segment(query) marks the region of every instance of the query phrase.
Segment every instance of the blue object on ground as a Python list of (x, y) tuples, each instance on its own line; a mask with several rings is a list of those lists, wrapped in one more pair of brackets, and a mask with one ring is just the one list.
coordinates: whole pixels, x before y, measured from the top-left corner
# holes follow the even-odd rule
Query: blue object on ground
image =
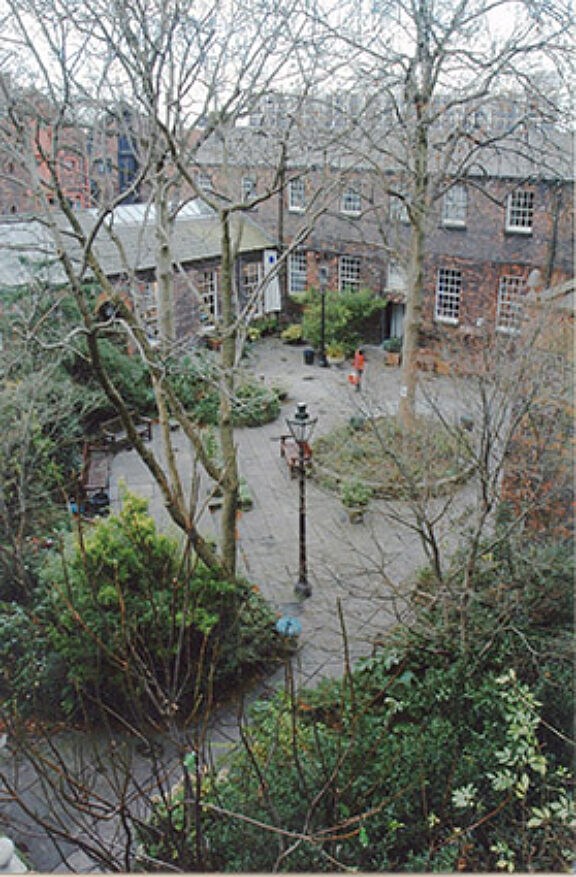
[(276, 623), (276, 630), (281, 634), (285, 636), (296, 636), (300, 635), (302, 628), (301, 624), (296, 618), (289, 616), (281, 616)]

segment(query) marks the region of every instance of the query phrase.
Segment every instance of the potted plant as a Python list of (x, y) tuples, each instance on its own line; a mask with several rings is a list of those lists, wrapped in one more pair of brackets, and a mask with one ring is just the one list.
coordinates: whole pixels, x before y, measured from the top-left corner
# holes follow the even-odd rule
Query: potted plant
[(340, 498), (348, 513), (348, 516), (351, 523), (359, 523), (363, 521), (364, 513), (372, 495), (372, 491), (370, 487), (358, 479), (351, 479), (342, 483), (340, 487)]
[(330, 365), (342, 365), (345, 361), (345, 351), (343, 346), (336, 343), (331, 343), (326, 348), (326, 353), (327, 359)]
[(281, 332), (281, 338), (284, 343), (294, 345), (301, 344), (303, 340), (302, 325), (298, 323), (290, 324), (290, 325)]
[(400, 365), (401, 359), (402, 343), (402, 337), (394, 336), (387, 339), (382, 342), (382, 347), (386, 355), (386, 364), (396, 366)]

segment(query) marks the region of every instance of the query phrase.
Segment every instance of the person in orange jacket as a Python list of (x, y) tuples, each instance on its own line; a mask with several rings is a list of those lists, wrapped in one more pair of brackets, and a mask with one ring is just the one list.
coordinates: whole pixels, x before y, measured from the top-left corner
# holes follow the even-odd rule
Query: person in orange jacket
[(356, 373), (356, 377), (355, 386), (357, 391), (361, 391), (361, 383), (364, 370), (365, 360), (364, 353), (363, 349), (359, 347), (355, 352), (354, 357), (353, 366)]

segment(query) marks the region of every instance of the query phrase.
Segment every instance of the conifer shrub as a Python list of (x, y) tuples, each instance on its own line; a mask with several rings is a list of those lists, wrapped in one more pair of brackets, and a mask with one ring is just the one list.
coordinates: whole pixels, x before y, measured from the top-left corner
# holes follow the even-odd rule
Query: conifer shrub
[[(50, 706), (69, 718), (89, 718), (102, 707), (135, 721), (145, 721), (171, 711), (184, 717), (201, 699), (216, 695), (223, 696), (282, 655), (285, 647), (274, 627), (275, 617), (253, 587), (214, 574), (196, 558), (190, 559), (177, 540), (158, 531), (143, 499), (126, 494), (121, 513), (94, 522), (80, 534), (72, 533), (64, 540), (60, 551), (53, 550), (40, 574), (40, 582), (33, 608), (13, 610), (11, 624), (3, 632), (11, 635), (12, 651), (9, 670), (4, 673), (5, 691), (19, 708), (42, 708), (41, 701), (29, 697), (30, 667), (35, 667), (35, 685), (40, 695), (47, 685), (52, 693)], [(48, 675), (57, 669), (58, 686), (54, 705), (54, 684)], [(29, 630), (35, 630), (38, 648), (28, 640)]]

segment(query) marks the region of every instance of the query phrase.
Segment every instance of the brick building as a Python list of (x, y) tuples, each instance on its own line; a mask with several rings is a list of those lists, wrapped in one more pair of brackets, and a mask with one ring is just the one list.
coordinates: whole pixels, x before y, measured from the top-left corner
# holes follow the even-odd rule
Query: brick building
[[(219, 298), (221, 247), (221, 227), (218, 217), (201, 202), (191, 202), (174, 223), (170, 250), (174, 280), (174, 309), (177, 340), (183, 340), (211, 329), (219, 315)], [(100, 225), (93, 242), (92, 250), (103, 272), (137, 312), (152, 340), (158, 331), (157, 283), (158, 241), (153, 209), (146, 205), (135, 204), (117, 208), (111, 222)], [(12, 216), (0, 222), (0, 285), (15, 287), (41, 283), (52, 287), (66, 286), (67, 279), (59, 259), (53, 233), (45, 219)], [(235, 256), (233, 286), (238, 308), (248, 308), (251, 314), (275, 312), (279, 307), (274, 280), (266, 281), (270, 259), (275, 260), (272, 239), (250, 218), (236, 217), (230, 226), (235, 242)], [(65, 217), (55, 213), (50, 221), (58, 224), (68, 257), (84, 280), (91, 281), (92, 273), (85, 267), (84, 252)], [(79, 211), (76, 216), (87, 238), (95, 227), (96, 211)], [(97, 300), (100, 306), (106, 302), (102, 296)]]
[[(188, 151), (197, 189), (181, 184), (173, 191), (182, 199), (203, 193), (209, 203), (245, 205), (245, 213), (268, 234), (270, 247), (285, 255), (279, 274), (283, 310), (290, 310), (290, 296), (319, 285), (319, 267), (326, 269), (328, 290), (370, 288), (375, 295), (387, 297), (388, 304), (369, 341), (402, 335), (411, 230), (404, 195), (410, 185), (398, 158), (404, 145), (391, 134), (385, 108), (364, 110), (358, 94), (335, 94), (316, 100), (278, 94), (265, 96), (245, 125), (233, 125), (206, 139), (200, 131), (189, 132)], [(436, 198), (429, 204), (424, 282), (424, 330), (428, 338), (470, 338), (489, 327), (506, 334), (515, 331), (530, 274), (537, 269), (548, 286), (572, 278), (574, 235), (572, 137), (549, 126), (545, 133), (526, 130), (478, 150), (463, 174), (450, 177), (450, 169), (430, 167), (431, 176), (436, 174)], [(60, 133), (56, 149), (49, 124), (39, 136), (57, 157), (58, 176), (64, 195), (77, 208), (106, 203), (119, 196), (125, 204), (146, 200), (148, 185), (138, 181), (141, 125), (126, 106), (93, 125), (91, 131)], [(38, 209), (22, 171), (4, 148), (0, 152), (0, 212), (12, 214)], [(471, 139), (479, 130), (497, 135), (515, 128), (514, 104), (501, 101), (472, 115)], [(217, 299), (217, 275), (208, 271), (204, 283), (207, 298)], [(259, 283), (254, 268), (244, 285)], [(46, 174), (40, 154), (37, 158), (40, 176)], [(380, 132), (387, 149), (378, 152)], [(433, 136), (445, 138), (443, 129)]]
[(502, 496), (517, 512), (525, 515), (526, 526), (533, 532), (564, 539), (573, 536), (576, 511), (574, 469), (576, 457), (574, 378), (575, 335), (575, 284), (573, 280), (554, 287), (535, 291), (528, 296), (524, 329), (531, 345), (531, 356), (538, 369), (539, 384), (535, 387), (530, 375), (525, 376), (527, 393), (531, 392), (534, 398), (529, 412), (520, 419), (503, 473)]
[[(398, 162), (376, 167), (378, 159), (359, 143), (348, 145), (342, 132), (349, 123), (329, 105), (328, 117), (311, 119), (299, 105), (299, 124), (291, 131), (289, 107), (277, 96), (248, 127), (237, 127), (207, 142), (196, 154), (197, 185), (214, 196), (253, 205), (251, 211), (276, 240), (280, 253), (291, 247), (282, 284), (285, 297), (318, 285), (318, 267), (326, 267), (329, 289), (371, 288), (376, 295), (386, 296), (389, 303), (378, 331), (380, 338), (401, 335), (411, 229), (403, 193), (405, 180)], [(461, 176), (443, 175), (436, 188), (440, 194), (429, 206), (424, 284), (424, 328), (430, 337), (469, 337), (490, 327), (502, 333), (515, 332), (530, 273), (537, 269), (548, 286), (573, 277), (574, 212), (573, 207), (572, 136), (553, 129), (544, 132), (523, 132), (521, 144), (509, 138), (481, 151)], [(490, 124), (502, 124), (502, 106), (498, 107)]]

